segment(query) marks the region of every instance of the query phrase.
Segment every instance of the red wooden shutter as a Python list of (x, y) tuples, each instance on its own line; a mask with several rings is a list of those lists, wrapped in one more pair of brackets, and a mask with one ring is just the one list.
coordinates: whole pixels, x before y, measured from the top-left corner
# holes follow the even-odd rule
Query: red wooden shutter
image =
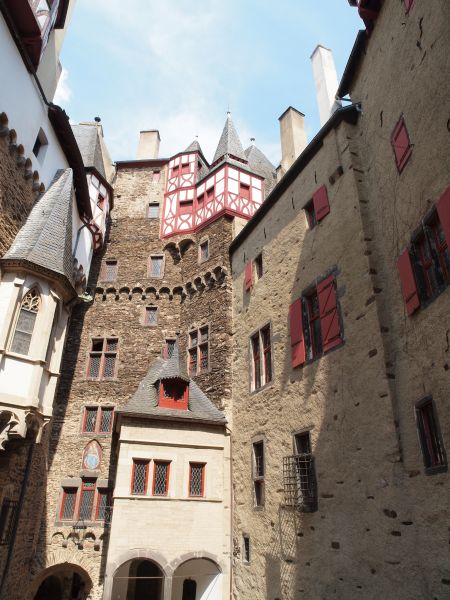
[(306, 353), (302, 319), (302, 304), (301, 297), (292, 303), (289, 308), (290, 338), (291, 336), (291, 351), (292, 367), (296, 367), (306, 362)]
[(410, 254), (407, 249), (397, 258), (397, 268), (399, 272), (403, 295), (407, 310), (408, 315), (410, 315), (420, 307), (420, 300), (415, 278)]
[(253, 266), (252, 261), (248, 261), (245, 266), (245, 276), (244, 281), (246, 291), (250, 290), (253, 284)]
[(441, 225), (443, 231), (447, 242), (447, 246), (450, 252), (450, 186), (444, 193), (438, 201), (436, 207), (439, 218)]
[(330, 208), (328, 198), (327, 189), (325, 184), (314, 193), (313, 198), (313, 203), (317, 221), (321, 221), (330, 211)]
[(335, 285), (335, 278), (331, 275), (317, 285), (317, 292), (319, 303), (321, 330), (323, 347), (323, 351), (326, 352), (338, 345), (342, 342)]

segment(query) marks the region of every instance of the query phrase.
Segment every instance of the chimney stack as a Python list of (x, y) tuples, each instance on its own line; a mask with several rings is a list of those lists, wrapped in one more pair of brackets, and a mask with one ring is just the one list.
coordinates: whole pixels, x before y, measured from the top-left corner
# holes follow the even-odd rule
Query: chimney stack
[(305, 115), (291, 106), (279, 117), (280, 127), (280, 132), (282, 156), (281, 164), (277, 172), (278, 180), (288, 170), (307, 145), (307, 141), (305, 129)]
[(338, 87), (338, 81), (332, 51), (319, 44), (311, 55), (313, 71), (315, 82), (321, 126), (325, 124), (330, 117), (341, 105), (335, 98)]
[(152, 159), (158, 158), (159, 153), (159, 149), (161, 138), (158, 130), (148, 130), (140, 132), (140, 136), (137, 153), (137, 160)]

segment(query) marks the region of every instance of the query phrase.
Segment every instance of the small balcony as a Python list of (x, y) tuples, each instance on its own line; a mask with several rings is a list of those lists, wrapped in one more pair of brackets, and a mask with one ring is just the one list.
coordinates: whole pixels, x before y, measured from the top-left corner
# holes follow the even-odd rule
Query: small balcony
[(314, 457), (311, 453), (288, 456), (283, 458), (283, 477), (285, 505), (293, 508), (301, 512), (312, 512), (317, 511), (317, 486)]

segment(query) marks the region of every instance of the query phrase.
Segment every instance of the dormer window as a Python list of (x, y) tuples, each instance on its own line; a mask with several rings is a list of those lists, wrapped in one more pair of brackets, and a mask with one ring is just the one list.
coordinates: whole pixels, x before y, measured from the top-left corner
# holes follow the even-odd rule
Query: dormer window
[(172, 379), (168, 380), (161, 380), (159, 391), (159, 406), (163, 408), (169, 408), (183, 410), (188, 410), (188, 383), (179, 379)]

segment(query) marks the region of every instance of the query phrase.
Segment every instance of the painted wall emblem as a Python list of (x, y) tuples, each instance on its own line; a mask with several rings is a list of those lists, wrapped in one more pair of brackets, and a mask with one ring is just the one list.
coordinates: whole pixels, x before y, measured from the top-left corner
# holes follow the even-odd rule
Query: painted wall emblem
[(101, 449), (98, 443), (93, 439), (86, 447), (83, 454), (82, 468), (89, 470), (96, 470), (99, 468), (101, 459)]

